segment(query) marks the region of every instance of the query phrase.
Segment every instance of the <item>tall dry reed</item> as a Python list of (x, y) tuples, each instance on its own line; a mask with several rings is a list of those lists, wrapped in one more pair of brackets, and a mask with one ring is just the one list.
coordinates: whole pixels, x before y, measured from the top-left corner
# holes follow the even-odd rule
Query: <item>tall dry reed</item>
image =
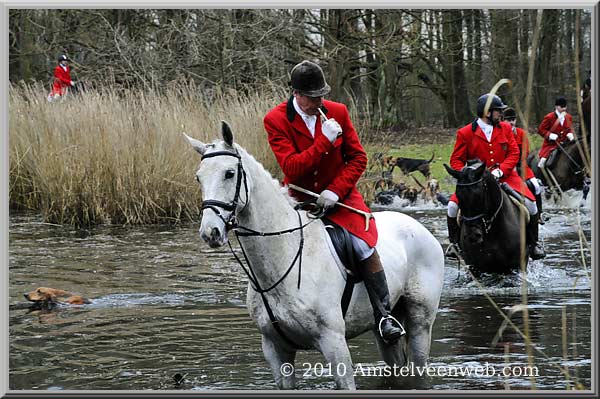
[(220, 120), (227, 120), (232, 127), (236, 140), (278, 177), (279, 169), (268, 145), (262, 119), (266, 112), (285, 98), (285, 91), (276, 89), (268, 92), (247, 94), (212, 92), (208, 94), (192, 86), (171, 87), (160, 95), (150, 91), (127, 91), (103, 90), (68, 96), (64, 100), (50, 103), (46, 99), (46, 90), (40, 86), (18, 86), (9, 89), (9, 143), (10, 161), (9, 194), (11, 209), (41, 211), (45, 222), (86, 226), (108, 223), (128, 224), (170, 223), (197, 219), (199, 213), (200, 193), (193, 176), (200, 160), (181, 133), (186, 133), (201, 140), (209, 142), (220, 137)]

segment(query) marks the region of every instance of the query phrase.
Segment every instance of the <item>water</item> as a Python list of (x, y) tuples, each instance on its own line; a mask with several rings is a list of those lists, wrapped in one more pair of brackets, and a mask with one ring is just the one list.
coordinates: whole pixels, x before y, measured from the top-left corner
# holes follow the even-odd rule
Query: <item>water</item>
[[(9, 389), (74, 390), (137, 390), (160, 389), (208, 390), (215, 389), (276, 389), (260, 348), (260, 335), (245, 309), (246, 277), (227, 251), (211, 249), (199, 240), (196, 226), (127, 228), (105, 227), (84, 231), (42, 224), (33, 216), (12, 216), (10, 220), (10, 336)], [(356, 378), (358, 389), (530, 389), (533, 382), (538, 389), (564, 389), (577, 383), (589, 390), (591, 386), (591, 286), (586, 267), (590, 270), (590, 252), (584, 248), (585, 266), (581, 260), (579, 225), (591, 246), (590, 206), (577, 209), (578, 200), (572, 204), (545, 207), (551, 218), (540, 230), (549, 258), (531, 263), (527, 277), (531, 337), (537, 348), (533, 353), (535, 380), (522, 376), (486, 375), (456, 376), (457, 370), (502, 370), (527, 373), (528, 360), (523, 339), (510, 326), (493, 342), (504, 320), (474, 281), (452, 261), (446, 265), (445, 282), (439, 312), (434, 327), (430, 363), (439, 374), (454, 368), (454, 374), (416, 379), (367, 375), (363, 372), (369, 367), (382, 367), (372, 335), (368, 333), (349, 342), (353, 362), (363, 368)], [(521, 304), (521, 278), (517, 274), (503, 278), (485, 277), (486, 291), (519, 328), (523, 329), (523, 314), (516, 305)], [(92, 299), (92, 304), (81, 306), (63, 306), (50, 310), (32, 310), (22, 295), (39, 286), (48, 286), (82, 294)], [(313, 364), (325, 361), (316, 351), (299, 352), (296, 361), (299, 389), (335, 389), (332, 377), (300, 376), (307, 371), (305, 363)], [(445, 209), (429, 205), (403, 209), (430, 229), (439, 240), (446, 243)], [(178, 373), (184, 381), (177, 385), (173, 377)], [(558, 368), (568, 366), (569, 378)], [(562, 331), (563, 311), (567, 328)]]

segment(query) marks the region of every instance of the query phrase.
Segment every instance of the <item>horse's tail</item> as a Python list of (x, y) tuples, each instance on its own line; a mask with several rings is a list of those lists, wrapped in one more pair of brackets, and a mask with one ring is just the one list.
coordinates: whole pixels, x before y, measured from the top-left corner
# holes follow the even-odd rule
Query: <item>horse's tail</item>
[(431, 163), (433, 160), (435, 156), (435, 152), (432, 153), (432, 157), (431, 157), (429, 161), (428, 159), (428, 163)]

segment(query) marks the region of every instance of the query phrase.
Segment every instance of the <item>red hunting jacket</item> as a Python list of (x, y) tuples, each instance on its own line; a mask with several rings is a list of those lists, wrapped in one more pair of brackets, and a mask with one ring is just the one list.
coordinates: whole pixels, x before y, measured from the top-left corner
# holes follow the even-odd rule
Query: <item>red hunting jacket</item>
[[(569, 133), (573, 133), (572, 124), (572, 116), (567, 112), (565, 116), (564, 124), (561, 126), (555, 110), (545, 116), (538, 128), (538, 134), (545, 138), (539, 153), (539, 157), (548, 158), (549, 154), (557, 147), (557, 142), (562, 143), (568, 140), (567, 135)], [(558, 139), (555, 141), (550, 141), (548, 137), (550, 133), (554, 133), (558, 135)]]
[[(522, 128), (516, 127), (513, 133), (521, 154), (525, 153), (524, 154), (525, 160), (526, 160), (529, 153), (529, 142), (526, 133)], [(525, 180), (529, 180), (531, 178), (535, 177), (534, 173), (529, 166), (525, 163), (526, 167), (525, 174)], [(518, 162), (521, 162), (520, 158)]]
[[(467, 160), (477, 158), (486, 163), (487, 169), (493, 169), (498, 167), (504, 172), (499, 182), (505, 182), (511, 187), (531, 200), (535, 202), (535, 198), (518, 174), (515, 168), (519, 160), (519, 149), (510, 125), (505, 122), (500, 122), (500, 126), (495, 126), (492, 131), (491, 142), (486, 139), (485, 135), (479, 126), (474, 122), (467, 125), (457, 131), (456, 143), (450, 158), (450, 166), (456, 170), (461, 170), (466, 164)], [(454, 202), (459, 203), (455, 193), (449, 199)]]
[[(349, 112), (344, 104), (323, 100), (323, 110), (329, 118), (333, 118), (341, 125), (343, 132), (333, 144), (322, 134), (320, 117), (317, 117), (314, 139), (300, 116), (295, 111), (291, 97), (288, 101), (280, 104), (270, 111), (264, 118), (264, 125), (268, 135), (268, 141), (284, 174), (284, 184), (292, 183), (319, 194), (326, 189), (333, 191), (339, 196), (341, 202), (366, 212), (370, 212), (355, 185), (367, 167), (367, 156), (349, 117)], [(365, 231), (365, 217), (342, 207), (336, 206), (327, 215), (328, 219), (345, 228), (351, 233), (362, 239), (372, 248), (376, 245), (378, 237), (375, 221), (371, 219), (368, 231)], [(301, 202), (311, 198), (290, 189), (290, 194)]]
[(67, 88), (69, 88), (71, 84), (70, 66), (66, 66), (66, 71), (58, 64), (54, 70), (54, 80), (52, 90), (52, 95), (59, 94), (61, 96), (65, 94)]

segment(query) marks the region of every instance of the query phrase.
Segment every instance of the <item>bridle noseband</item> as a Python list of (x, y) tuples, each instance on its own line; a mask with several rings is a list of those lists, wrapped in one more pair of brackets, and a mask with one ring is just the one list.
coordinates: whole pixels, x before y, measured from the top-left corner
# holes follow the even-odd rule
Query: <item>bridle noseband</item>
[[(461, 216), (461, 222), (464, 222), (466, 224), (473, 224), (481, 220), (482, 225), (483, 223), (484, 233), (487, 235), (494, 221), (498, 215), (503, 206), (504, 198), (502, 194), (501, 188), (499, 188), (500, 192), (500, 203), (497, 208), (495, 212), (490, 217), (486, 219), (487, 201), (487, 194), (485, 197), (485, 204), (483, 212), (474, 216), (466, 217), (468, 216)], [(477, 184), (482, 182), (484, 193), (488, 192), (487, 191), (487, 185), (483, 177), (478, 180), (473, 182), (465, 183), (456, 183), (457, 186), (469, 186)]]
[[(236, 190), (233, 200), (229, 203), (217, 200), (204, 200), (201, 205), (201, 210), (210, 209), (214, 211), (225, 224), (226, 232), (237, 226), (237, 215), (236, 211), (240, 198), (241, 187), (243, 180), (246, 199), (242, 212), (247, 207), (249, 200), (246, 174), (243, 168), (241, 157), (237, 151), (233, 152), (227, 151), (217, 151), (202, 155), (202, 160), (209, 158), (220, 156), (229, 156), (238, 158)], [(231, 212), (229, 216), (226, 220), (221, 213), (220, 209)]]

